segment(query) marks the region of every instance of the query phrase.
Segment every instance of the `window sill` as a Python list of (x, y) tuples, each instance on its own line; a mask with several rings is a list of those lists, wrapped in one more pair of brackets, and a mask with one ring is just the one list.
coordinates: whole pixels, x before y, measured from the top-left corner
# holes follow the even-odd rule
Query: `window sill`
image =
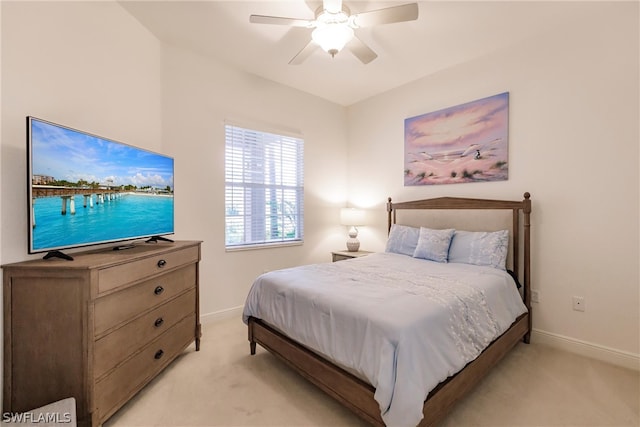
[(225, 247), (225, 252), (234, 252), (252, 250), (266, 249), (284, 247), (295, 246), (299, 246), (303, 245), (304, 241), (290, 241), (286, 242), (266, 243), (261, 244), (245, 245)]

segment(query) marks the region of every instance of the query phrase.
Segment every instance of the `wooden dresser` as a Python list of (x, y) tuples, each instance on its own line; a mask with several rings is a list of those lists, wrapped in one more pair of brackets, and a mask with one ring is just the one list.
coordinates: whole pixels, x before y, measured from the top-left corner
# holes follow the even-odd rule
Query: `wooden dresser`
[(118, 251), (107, 249), (73, 254), (74, 261), (55, 259), (27, 261), (3, 266), (4, 316), (4, 357), (3, 412), (22, 412), (73, 396), (77, 403), (76, 414), (78, 425), (99, 426), (132, 397), (193, 342), (198, 351), (201, 332), (199, 317), (199, 275), (200, 241), (181, 241), (173, 243), (140, 244), (130, 249)]

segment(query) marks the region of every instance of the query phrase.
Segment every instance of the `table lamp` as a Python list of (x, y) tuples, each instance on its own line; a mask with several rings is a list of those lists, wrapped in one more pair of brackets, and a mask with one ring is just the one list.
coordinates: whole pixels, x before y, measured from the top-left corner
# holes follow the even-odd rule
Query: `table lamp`
[(360, 209), (352, 208), (342, 208), (340, 212), (341, 222), (342, 225), (346, 225), (350, 227), (349, 232), (349, 238), (346, 243), (348, 251), (353, 252), (357, 252), (359, 249), (360, 243), (357, 238), (358, 231), (356, 227), (365, 224), (365, 211)]

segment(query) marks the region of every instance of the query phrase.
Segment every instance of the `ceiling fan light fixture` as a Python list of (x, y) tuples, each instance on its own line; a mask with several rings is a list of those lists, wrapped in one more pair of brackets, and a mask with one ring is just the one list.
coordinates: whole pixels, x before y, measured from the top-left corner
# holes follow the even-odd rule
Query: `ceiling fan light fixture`
[(297, 65), (301, 63), (319, 46), (333, 57), (345, 47), (364, 64), (368, 64), (377, 57), (376, 53), (354, 34), (354, 29), (378, 25), (417, 20), (419, 11), (418, 2), (391, 6), (386, 8), (362, 12), (352, 15), (349, 8), (343, 4), (343, 0), (322, 0), (322, 5), (315, 10), (315, 20), (262, 15), (250, 15), (250, 22), (262, 24), (273, 24), (314, 29), (311, 35), (312, 39), (292, 59), (288, 64)]
[(346, 44), (354, 37), (354, 31), (349, 25), (334, 23), (333, 24), (319, 25), (312, 33), (312, 37), (313, 41), (320, 45), (322, 49), (333, 56), (343, 49)]

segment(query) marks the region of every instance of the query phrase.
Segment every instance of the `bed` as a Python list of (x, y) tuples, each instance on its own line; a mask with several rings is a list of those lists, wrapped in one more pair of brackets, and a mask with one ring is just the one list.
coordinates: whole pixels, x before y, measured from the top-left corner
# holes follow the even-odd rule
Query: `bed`
[(255, 280), (245, 304), (243, 319), (247, 324), (251, 355), (259, 344), (372, 425), (431, 426), (441, 420), (462, 396), (472, 389), (492, 367), (520, 341), (529, 342), (531, 330), (530, 281), (530, 194), (518, 201), (445, 197), (396, 203), (388, 198), (387, 211), (389, 239), (384, 252), (334, 263), (308, 265), (266, 273)]

